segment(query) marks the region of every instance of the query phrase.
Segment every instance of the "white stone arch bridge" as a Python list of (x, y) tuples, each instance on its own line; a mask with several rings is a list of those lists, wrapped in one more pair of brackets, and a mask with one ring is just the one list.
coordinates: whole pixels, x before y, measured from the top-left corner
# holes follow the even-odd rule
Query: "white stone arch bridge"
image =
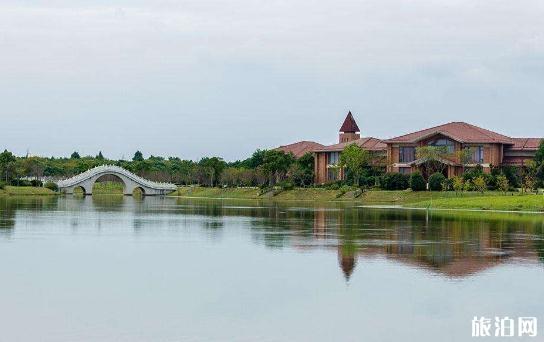
[(82, 189), (85, 195), (92, 195), (93, 186), (98, 179), (107, 175), (112, 175), (118, 177), (122, 182), (124, 186), (123, 191), (124, 195), (132, 195), (135, 189), (140, 189), (144, 195), (164, 195), (177, 190), (176, 184), (154, 182), (143, 178), (121, 167), (113, 165), (102, 165), (88, 170), (71, 178), (57, 182), (60, 191), (67, 194), (73, 194), (76, 188)]

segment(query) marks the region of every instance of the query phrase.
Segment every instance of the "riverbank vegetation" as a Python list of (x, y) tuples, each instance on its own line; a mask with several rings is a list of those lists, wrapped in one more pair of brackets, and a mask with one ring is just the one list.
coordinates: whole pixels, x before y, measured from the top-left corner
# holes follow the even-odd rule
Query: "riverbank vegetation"
[(47, 188), (42, 187), (22, 186), (4, 186), (0, 191), (0, 195), (18, 196), (39, 195), (55, 195), (55, 192)]
[[(198, 161), (185, 160), (175, 157), (166, 158), (155, 156), (144, 157), (140, 151), (136, 152), (131, 160), (110, 160), (100, 152), (95, 156), (81, 156), (76, 152), (65, 158), (48, 158), (31, 156), (17, 157), (7, 150), (0, 154), (0, 194), (19, 192), (53, 193), (56, 189), (54, 180), (72, 176), (103, 164), (117, 165), (150, 180), (175, 183), (181, 188), (172, 195), (189, 197), (236, 198), (265, 198), (325, 201), (330, 200), (354, 200), (369, 204), (387, 204), (404, 205), (421, 202), (421, 206), (432, 206), (452, 207), (458, 205), (474, 208), (486, 208), (484, 200), (464, 201), (468, 197), (486, 197), (497, 203), (489, 208), (539, 208), (539, 200), (520, 195), (531, 194), (544, 185), (544, 144), (542, 144), (534, 159), (521, 168), (505, 166), (491, 168), (491, 173), (484, 173), (481, 166), (467, 167), (462, 175), (448, 179), (439, 171), (423, 174), (416, 172), (409, 175), (397, 173), (385, 173), (382, 166), (374, 164), (368, 152), (353, 144), (347, 146), (342, 153), (337, 168), (331, 168), (332, 172), (344, 169), (342, 180), (321, 185), (314, 183), (314, 156), (309, 153), (297, 159), (292, 155), (279, 150), (257, 150), (248, 159), (231, 162), (227, 162), (218, 157), (205, 157)], [(105, 183), (93, 190), (94, 194), (122, 193), (122, 185)], [(427, 149), (418, 152), (430, 160), (441, 153)], [(428, 161), (427, 171), (436, 163)], [(532, 203), (520, 207), (520, 202), (527, 201)], [(28, 190), (32, 188), (44, 190)]]

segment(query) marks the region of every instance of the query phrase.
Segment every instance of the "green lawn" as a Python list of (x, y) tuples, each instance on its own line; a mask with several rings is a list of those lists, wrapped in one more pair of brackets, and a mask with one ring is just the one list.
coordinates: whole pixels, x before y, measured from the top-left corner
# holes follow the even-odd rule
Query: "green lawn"
[(118, 182), (112, 182), (106, 181), (108, 182), (98, 182), (94, 184), (93, 188), (92, 193), (96, 195), (107, 194), (112, 194), (123, 195), (123, 184)]
[(517, 194), (503, 195), (491, 194), (486, 196), (472, 197), (463, 197), (441, 198), (414, 203), (408, 206), (416, 207), (448, 209), (466, 209), (489, 210), (527, 211), (544, 211), (544, 195), (523, 195)]
[(21, 195), (54, 195), (57, 194), (53, 191), (49, 189), (41, 187), (21, 187), (9, 186), (5, 186), (5, 188), (4, 189), (0, 189), (0, 195), (18, 196)]
[(214, 198), (242, 198), (253, 199), (259, 198), (259, 189), (253, 188), (225, 188), (227, 189), (219, 188), (195, 187), (179, 187), (178, 190), (170, 194), (172, 196), (193, 197)]
[(170, 195), (185, 197), (215, 198), (252, 199), (266, 199), (282, 201), (346, 201), (358, 203), (365, 205), (395, 205), (407, 207), (422, 208), (453, 209), (499, 210), (520, 211), (544, 211), (544, 195), (522, 195), (518, 193), (511, 193), (505, 194), (498, 192), (487, 192), (483, 194), (476, 192), (468, 192), (457, 194), (453, 192), (437, 192), (387, 191), (373, 190), (365, 192), (359, 198), (354, 198), (353, 192), (348, 192), (342, 196), (340, 190), (331, 190), (320, 188), (301, 188), (290, 190), (271, 192), (261, 195), (258, 188), (216, 188), (194, 187), (182, 187)]

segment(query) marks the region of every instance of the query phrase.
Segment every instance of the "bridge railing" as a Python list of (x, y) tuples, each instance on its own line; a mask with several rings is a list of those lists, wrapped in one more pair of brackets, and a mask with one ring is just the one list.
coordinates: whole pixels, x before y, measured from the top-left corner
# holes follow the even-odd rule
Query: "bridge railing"
[(170, 183), (158, 182), (151, 181), (141, 177), (121, 167), (114, 165), (100, 165), (70, 178), (56, 182), (60, 188), (72, 186), (77, 184), (98, 174), (108, 172), (121, 174), (144, 186), (157, 189), (173, 190), (177, 189), (176, 185)]

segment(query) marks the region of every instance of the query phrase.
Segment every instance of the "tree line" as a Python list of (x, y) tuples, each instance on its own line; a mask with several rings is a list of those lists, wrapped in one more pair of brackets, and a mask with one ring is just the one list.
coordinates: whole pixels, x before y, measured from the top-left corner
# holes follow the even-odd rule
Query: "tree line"
[(166, 158), (152, 155), (145, 159), (141, 151), (136, 151), (131, 160), (114, 160), (104, 157), (101, 151), (95, 156), (82, 156), (77, 152), (73, 152), (70, 157), (51, 158), (34, 156), (18, 157), (9, 151), (5, 150), (0, 155), (0, 184), (7, 185), (38, 185), (39, 180), (68, 178), (100, 165), (116, 165), (124, 168), (140, 176), (154, 181), (175, 183), (181, 185), (226, 186), (268, 186), (292, 181), (293, 186), (308, 186), (312, 184), (314, 175), (313, 167), (314, 159), (310, 152), (297, 160), (292, 154), (277, 150), (257, 150), (248, 159), (228, 162), (219, 157), (204, 157), (198, 161), (184, 160), (177, 157), (170, 157)]
[[(228, 163), (220, 157), (204, 157), (198, 161), (184, 160), (177, 157), (143, 156), (142, 151), (136, 151), (131, 160), (112, 160), (107, 158), (100, 152), (95, 156), (82, 156), (77, 152), (73, 152), (70, 157), (59, 158), (30, 156), (19, 157), (6, 150), (0, 154), (0, 185), (40, 185), (38, 180), (50, 178), (57, 179), (70, 177), (97, 166), (106, 164), (117, 165), (143, 177), (154, 181), (174, 183), (180, 185), (190, 185), (236, 187), (259, 187), (280, 186), (285, 188), (314, 186), (314, 157), (310, 152), (297, 159), (290, 153), (274, 149), (270, 150), (256, 150), (249, 158)], [(526, 163), (524, 167), (498, 166), (492, 168), (490, 173), (484, 173), (481, 166), (468, 168), (459, 176), (449, 180), (443, 176), (444, 160), (453, 157), (443, 146), (428, 146), (417, 148), (417, 159), (424, 161), (426, 174), (415, 173), (411, 175), (396, 173), (385, 173), (383, 160), (354, 144), (347, 145), (340, 155), (339, 165), (330, 167), (328, 171), (339, 174), (343, 169), (343, 178), (325, 186), (333, 188), (348, 186), (366, 188), (376, 187), (387, 190), (403, 190), (409, 188), (422, 191), (428, 187), (432, 190), (479, 191), (483, 189), (498, 190), (517, 188), (529, 190), (544, 186), (544, 140), (540, 145), (534, 159)], [(468, 164), (472, 153), (470, 149), (455, 152), (462, 165)]]

